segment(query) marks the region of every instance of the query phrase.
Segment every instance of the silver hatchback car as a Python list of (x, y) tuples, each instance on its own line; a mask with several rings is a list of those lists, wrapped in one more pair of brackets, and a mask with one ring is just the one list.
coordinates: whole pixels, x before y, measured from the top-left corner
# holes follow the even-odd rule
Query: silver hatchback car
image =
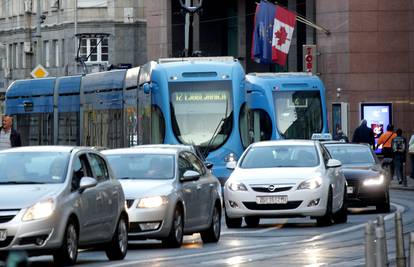
[(161, 239), (164, 245), (170, 247), (177, 247), (181, 246), (184, 234), (191, 234), (199, 231), (203, 242), (218, 242), (220, 237), (222, 197), (221, 192), (221, 187), (218, 180), (195, 154), (190, 147), (179, 145), (148, 145), (131, 148), (107, 150), (103, 151), (115, 174), (121, 182), (126, 195), (130, 224), (129, 239)]
[(119, 260), (124, 258), (127, 252), (128, 234), (128, 217), (125, 206), (125, 199), (121, 184), (113, 176), (105, 158), (98, 152), (92, 149), (79, 147), (48, 146), (24, 147), (0, 151), (0, 228), (0, 253), (4, 253), (10, 250), (25, 250), (31, 255), (53, 254), (55, 262), (58, 266), (76, 264), (78, 248), (103, 244), (107, 255), (110, 260)]

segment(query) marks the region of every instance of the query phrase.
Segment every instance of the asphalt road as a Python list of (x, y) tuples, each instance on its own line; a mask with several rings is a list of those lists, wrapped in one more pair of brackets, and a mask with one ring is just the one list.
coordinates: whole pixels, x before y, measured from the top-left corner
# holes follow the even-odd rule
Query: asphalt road
[[(351, 208), (349, 212), (348, 223), (324, 227), (317, 227), (314, 220), (304, 218), (284, 219), (270, 219), (262, 220), (258, 228), (244, 228), (233, 230), (226, 227), (223, 219), (221, 239), (218, 244), (210, 244), (204, 245), (198, 235), (186, 236), (182, 247), (177, 249), (165, 249), (156, 241), (149, 241), (131, 242), (127, 256), (124, 261), (109, 262), (103, 251), (83, 251), (79, 254), (77, 266), (100, 266), (115, 267), (138, 266), (256, 266), (365, 266), (364, 245), (364, 226), (370, 220), (375, 220), (378, 215), (373, 208)], [(395, 265), (394, 216), (394, 212), (399, 209), (403, 214), (406, 247), (408, 257), (408, 233), (414, 231), (414, 191), (391, 190), (392, 211), (388, 214), (384, 214), (386, 222), (386, 234), (388, 246), (388, 255), (391, 266)], [(35, 267), (54, 266), (52, 257), (43, 256), (30, 258), (31, 266)]]

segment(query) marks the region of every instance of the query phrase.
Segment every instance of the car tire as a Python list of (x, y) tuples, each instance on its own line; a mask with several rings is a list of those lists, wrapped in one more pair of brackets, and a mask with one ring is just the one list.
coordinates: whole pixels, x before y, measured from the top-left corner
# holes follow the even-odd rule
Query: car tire
[(78, 251), (78, 241), (79, 233), (78, 235), (77, 225), (73, 219), (70, 219), (67, 224), (65, 231), (64, 238), (61, 246), (53, 255), (54, 261), (56, 266), (71, 266), (75, 264), (77, 259)]
[(172, 224), (169, 234), (166, 238), (162, 240), (163, 246), (171, 248), (177, 248), (181, 246), (182, 245), (183, 237), (184, 224), (183, 215), (182, 209), (178, 206), (174, 209)]
[(247, 226), (251, 228), (254, 228), (258, 226), (260, 222), (260, 217), (244, 217), (244, 220)]
[(325, 214), (323, 216), (319, 217), (316, 218), (318, 227), (319, 226), (329, 226), (333, 224), (332, 201), (333, 203), (332, 188), (329, 188), (327, 203), (326, 210)]
[(344, 191), (342, 207), (340, 209), (336, 214), (335, 212), (334, 218), (334, 222), (337, 223), (346, 223), (347, 221), (348, 216), (347, 207), (348, 207), (347, 202), (348, 200), (346, 186), (345, 187)]
[(124, 216), (121, 216), (119, 220), (111, 241), (106, 245), (105, 250), (107, 256), (109, 260), (120, 260), (124, 259), (127, 253), (128, 241), (128, 232), (127, 221)]
[(381, 213), (386, 213), (390, 212), (390, 205), (389, 196), (389, 192), (387, 189), (385, 195), (383, 202), (380, 203), (376, 205), (376, 210)]
[(242, 218), (231, 218), (226, 215), (228, 214), (225, 214), (225, 218), (226, 226), (229, 228), (240, 228), (242, 224)]
[(211, 223), (208, 229), (207, 230), (200, 233), (202, 239), (204, 243), (216, 243), (218, 242), (220, 238), (221, 228), (221, 211), (220, 206), (219, 204), (214, 206)]

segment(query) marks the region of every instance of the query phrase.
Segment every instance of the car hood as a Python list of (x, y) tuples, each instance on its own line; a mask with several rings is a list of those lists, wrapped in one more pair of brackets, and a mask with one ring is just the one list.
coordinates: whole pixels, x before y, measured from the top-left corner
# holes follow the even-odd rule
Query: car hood
[(122, 185), (125, 195), (125, 199), (132, 199), (141, 198), (147, 196), (167, 195), (171, 192), (172, 188), (172, 184), (173, 180), (159, 180), (137, 179), (132, 179), (128, 180), (122, 180), (120, 181)]
[(306, 168), (266, 168), (244, 169), (238, 168), (230, 175), (230, 180), (235, 180), (249, 184), (272, 183), (298, 183), (304, 180), (318, 176), (318, 172), (319, 168), (315, 167), (310, 168), (304, 167)]
[(27, 185), (0, 185), (0, 209), (20, 209), (28, 207), (36, 203), (49, 197), (54, 196), (63, 188), (63, 184), (48, 184), (36, 185), (31, 184)]
[(346, 179), (349, 180), (360, 180), (368, 178), (378, 178), (381, 173), (380, 171), (375, 169), (369, 168), (343, 168), (343, 172)]

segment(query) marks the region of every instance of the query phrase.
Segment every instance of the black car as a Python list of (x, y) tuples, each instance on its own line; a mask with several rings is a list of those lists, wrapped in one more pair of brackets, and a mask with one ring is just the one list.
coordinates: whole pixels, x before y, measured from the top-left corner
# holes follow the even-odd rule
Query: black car
[(347, 186), (348, 206), (376, 206), (377, 211), (382, 212), (390, 212), (389, 185), (389, 179), (385, 168), (371, 148), (368, 145), (338, 142), (324, 142), (324, 146), (326, 147), (333, 158), (341, 161), (344, 174), (348, 184)]

